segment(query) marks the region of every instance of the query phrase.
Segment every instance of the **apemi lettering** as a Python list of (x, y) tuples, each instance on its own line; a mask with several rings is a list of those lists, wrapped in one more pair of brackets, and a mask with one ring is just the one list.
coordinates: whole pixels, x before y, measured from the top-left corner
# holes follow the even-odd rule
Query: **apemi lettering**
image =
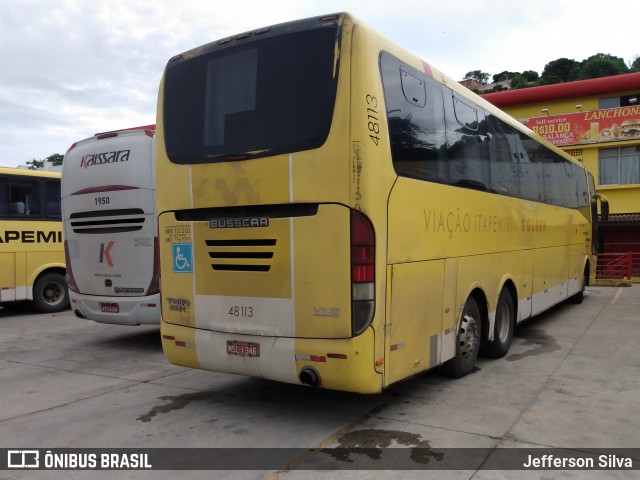
[(260, 227), (269, 227), (269, 217), (243, 217), (241, 218), (228, 218), (210, 219), (210, 228), (237, 228)]
[(7, 230), (0, 233), (0, 243), (8, 243), (12, 242), (27, 243), (62, 243), (62, 231), (13, 231)]
[(129, 160), (130, 150), (121, 150), (119, 151), (115, 151), (84, 155), (81, 160), (81, 167), (86, 169), (91, 166), (113, 163), (124, 162)]

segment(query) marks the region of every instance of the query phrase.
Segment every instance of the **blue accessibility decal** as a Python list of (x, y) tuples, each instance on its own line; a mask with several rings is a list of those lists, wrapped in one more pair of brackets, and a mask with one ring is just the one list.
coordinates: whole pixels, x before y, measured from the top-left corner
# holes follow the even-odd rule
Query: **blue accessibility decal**
[(192, 243), (172, 243), (173, 261), (173, 273), (193, 273), (193, 266)]

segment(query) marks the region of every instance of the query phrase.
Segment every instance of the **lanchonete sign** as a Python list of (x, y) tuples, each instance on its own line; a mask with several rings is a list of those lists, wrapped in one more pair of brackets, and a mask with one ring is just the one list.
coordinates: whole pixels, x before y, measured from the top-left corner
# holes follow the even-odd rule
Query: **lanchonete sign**
[(520, 121), (550, 142), (558, 146), (599, 143), (609, 141), (640, 140), (640, 105), (567, 114), (524, 119)]

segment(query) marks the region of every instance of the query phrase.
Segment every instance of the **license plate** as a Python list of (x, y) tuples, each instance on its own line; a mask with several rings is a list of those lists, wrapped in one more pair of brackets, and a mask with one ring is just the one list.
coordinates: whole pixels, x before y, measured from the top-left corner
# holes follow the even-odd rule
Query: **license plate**
[(105, 313), (119, 313), (119, 304), (117, 303), (100, 303), (100, 307), (102, 312)]
[(240, 356), (255, 357), (260, 357), (260, 344), (252, 342), (230, 341), (230, 339), (227, 343), (227, 354), (230, 355)]

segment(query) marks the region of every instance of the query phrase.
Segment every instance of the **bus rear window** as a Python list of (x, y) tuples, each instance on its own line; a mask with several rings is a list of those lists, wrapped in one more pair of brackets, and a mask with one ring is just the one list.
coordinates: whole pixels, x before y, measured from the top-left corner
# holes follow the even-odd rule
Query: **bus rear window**
[(229, 157), (245, 156), (251, 158), (316, 148), (323, 144), (329, 132), (335, 100), (338, 68), (336, 43), (338, 36), (338, 27), (325, 27), (260, 38), (235, 45), (217, 48), (181, 62), (170, 62), (166, 70), (164, 100), (164, 117), (166, 152), (173, 163), (201, 163), (223, 161)]

